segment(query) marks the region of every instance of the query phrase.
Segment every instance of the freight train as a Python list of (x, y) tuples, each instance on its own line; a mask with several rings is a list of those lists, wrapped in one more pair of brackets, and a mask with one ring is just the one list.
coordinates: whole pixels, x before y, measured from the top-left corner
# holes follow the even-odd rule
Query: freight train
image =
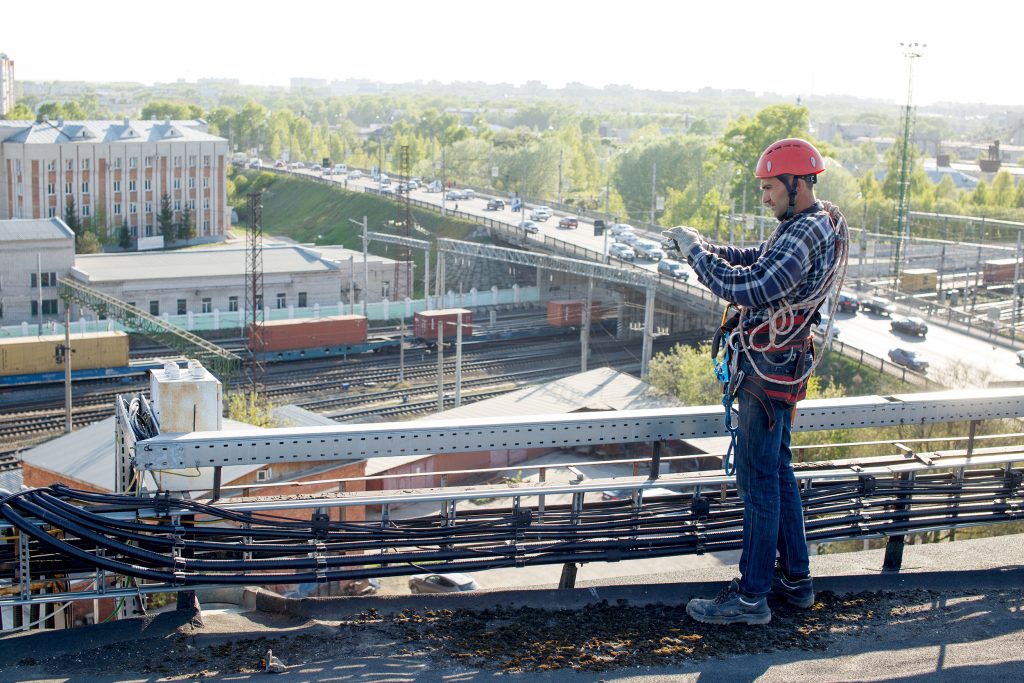
[[(0, 339), (0, 387), (5, 387), (62, 382), (65, 377), (64, 347), (65, 335), (45, 335), (36, 337), (14, 337)], [(160, 362), (154, 360), (133, 362), (129, 360), (128, 334), (117, 330), (70, 335), (72, 380), (122, 378), (143, 374), (149, 370), (160, 366)]]
[[(397, 351), (404, 340), (399, 331), (370, 335), (367, 318), (360, 315), (338, 315), (315, 319), (269, 321), (261, 326), (262, 342), (249, 330), (248, 335), (253, 348), (263, 349), (255, 355), (260, 362), (283, 362), (307, 359), (338, 357), (345, 358), (359, 354)], [(458, 320), (461, 313), (463, 345), (574, 334), (582, 322), (583, 300), (560, 300), (548, 302), (546, 323), (531, 319), (495, 327), (475, 325), (472, 310), (456, 308), (416, 312), (411, 331), (404, 339), (406, 349), (432, 348), (438, 342), (438, 327), (445, 343), (452, 343), (457, 335)], [(72, 335), (72, 380), (114, 378), (125, 378), (144, 375), (149, 369), (161, 367), (163, 360), (129, 361), (127, 333), (122, 332), (99, 332)], [(64, 366), (58, 355), (64, 343), (63, 335), (0, 339), (0, 387), (17, 385), (60, 382), (64, 380)], [(601, 316), (601, 304), (594, 301), (591, 318), (597, 325)]]

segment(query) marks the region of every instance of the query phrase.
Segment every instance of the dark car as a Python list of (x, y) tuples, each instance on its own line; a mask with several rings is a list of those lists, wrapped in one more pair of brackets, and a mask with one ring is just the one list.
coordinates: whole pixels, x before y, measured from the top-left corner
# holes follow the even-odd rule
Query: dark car
[(677, 279), (688, 280), (688, 274), (680, 262), (669, 259), (663, 259), (658, 263), (657, 270), (658, 273)]
[(894, 348), (889, 351), (888, 355), (891, 361), (896, 364), (918, 372), (925, 372), (929, 365), (929, 363), (921, 358), (913, 351), (900, 348)]
[(889, 316), (895, 311), (895, 307), (891, 301), (882, 297), (871, 297), (860, 302), (860, 310), (864, 312), (869, 312), (884, 316)]
[(924, 321), (919, 318), (909, 317), (893, 319), (890, 324), (891, 330), (896, 333), (906, 334), (924, 337), (927, 333), (928, 329)]
[(844, 292), (840, 292), (837, 302), (837, 306), (840, 311), (848, 313), (856, 313), (860, 307), (860, 303), (858, 297), (852, 293)]
[(559, 220), (558, 225), (559, 228), (578, 228), (578, 219), (574, 217), (564, 217)]
[(505, 207), (505, 202), (500, 199), (490, 199), (487, 203), (485, 210), (491, 211), (496, 210), (503, 210)]

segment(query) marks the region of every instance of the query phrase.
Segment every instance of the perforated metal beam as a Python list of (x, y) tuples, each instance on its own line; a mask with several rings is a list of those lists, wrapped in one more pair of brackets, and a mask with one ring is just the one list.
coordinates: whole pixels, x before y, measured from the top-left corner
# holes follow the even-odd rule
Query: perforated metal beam
[[(721, 406), (698, 407), (572, 414), (390, 423), (301, 428), (256, 429), (228, 432), (198, 432), (186, 434), (167, 434), (137, 442), (135, 462), (138, 469), (162, 469), (399, 456), (530, 448), (562, 448), (587, 445), (686, 439), (725, 435)], [(1016, 388), (834, 399), (804, 402), (798, 409), (793, 431), (807, 431), (964, 421), (1024, 416), (1024, 389)]]
[(369, 231), (367, 235), (368, 240), (395, 244), (408, 247), (427, 250), (431, 248), (431, 243), (427, 241), (403, 236)]
[(565, 272), (583, 277), (591, 277), (600, 280), (649, 289), (655, 289), (658, 283), (654, 277), (629, 270), (592, 262), (490, 245), (474, 243), (444, 238), (439, 238), (437, 242), (439, 251), (474, 258), (486, 258), (519, 265), (524, 265)]

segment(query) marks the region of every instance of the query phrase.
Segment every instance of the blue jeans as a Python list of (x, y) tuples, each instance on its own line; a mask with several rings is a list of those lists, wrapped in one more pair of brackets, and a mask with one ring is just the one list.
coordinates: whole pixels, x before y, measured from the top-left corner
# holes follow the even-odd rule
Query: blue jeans
[[(771, 402), (774, 415), (774, 428), (769, 432), (767, 416), (759, 401), (741, 389), (738, 393), (739, 413), (735, 462), (738, 491), (744, 504), (742, 552), (740, 562), (741, 590), (749, 596), (760, 596), (770, 593), (777, 552), (782, 569), (790, 576), (807, 574), (810, 570), (802, 509), (798, 486), (792, 466), (790, 445), (792, 408), (781, 403)], [(745, 359), (741, 366), (748, 375), (754, 372)]]

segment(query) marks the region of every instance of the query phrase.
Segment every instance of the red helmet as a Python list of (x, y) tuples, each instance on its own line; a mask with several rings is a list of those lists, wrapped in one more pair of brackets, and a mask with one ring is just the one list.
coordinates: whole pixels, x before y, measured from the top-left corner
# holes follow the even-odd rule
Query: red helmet
[(815, 147), (805, 140), (797, 138), (789, 138), (780, 140), (769, 145), (761, 155), (756, 166), (755, 177), (760, 178), (774, 177), (785, 174), (793, 175), (798, 177), (818, 174), (825, 170), (825, 164), (823, 158)]

